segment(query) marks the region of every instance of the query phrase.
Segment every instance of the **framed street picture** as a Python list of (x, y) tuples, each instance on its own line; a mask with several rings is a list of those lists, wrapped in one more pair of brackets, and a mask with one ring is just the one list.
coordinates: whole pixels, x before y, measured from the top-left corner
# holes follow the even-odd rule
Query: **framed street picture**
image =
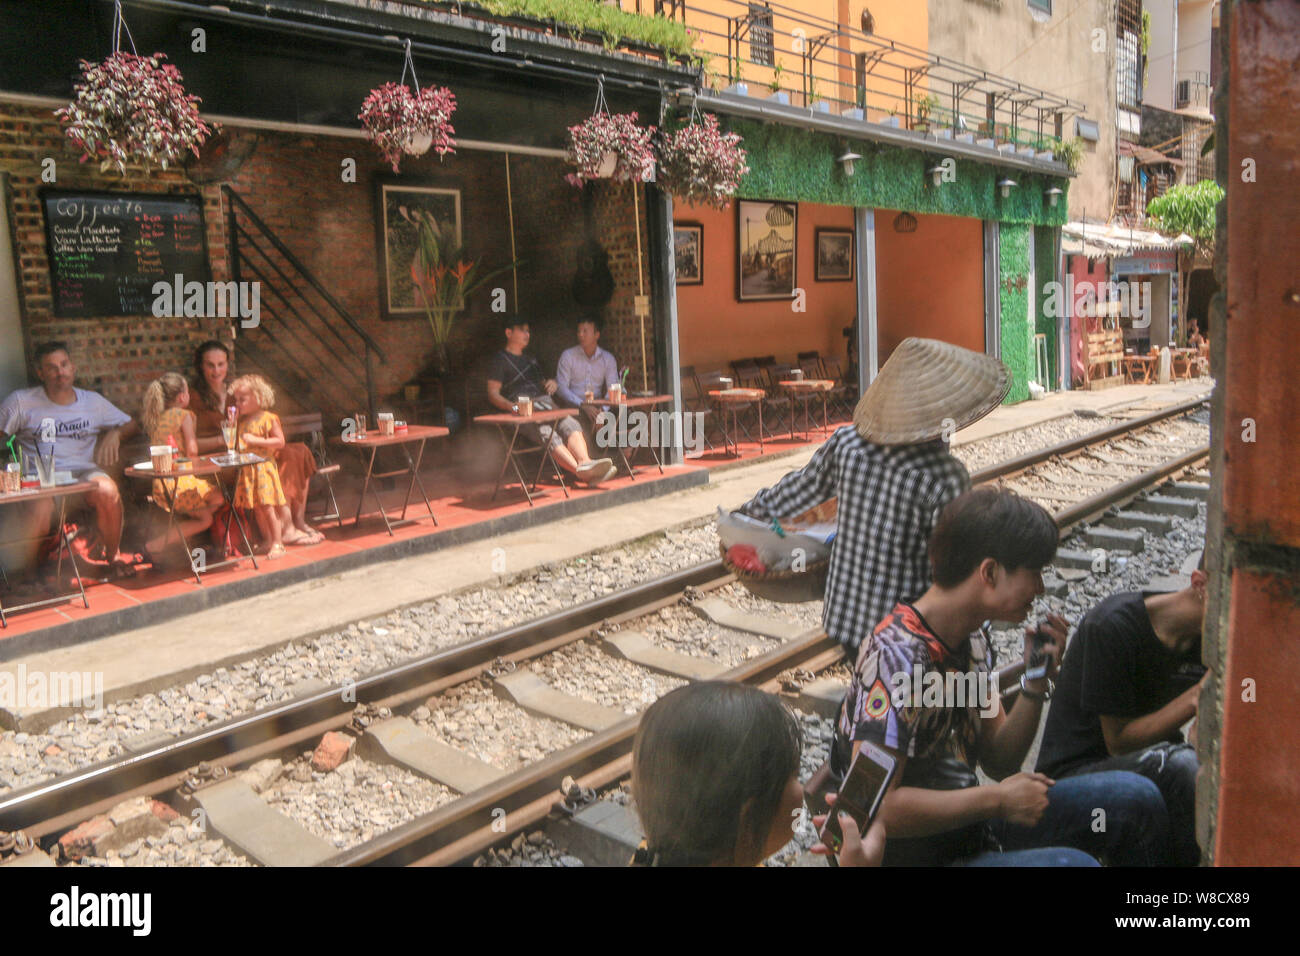
[(425, 311), (412, 279), (412, 266), (418, 256), (420, 223), (426, 221), (434, 223), (447, 235), (448, 228), (457, 248), (463, 244), (461, 191), (457, 189), (379, 182), (377, 186), (380, 253), (382, 270), (380, 280), (385, 318), (400, 318), (424, 316)]
[(695, 223), (674, 223), (674, 242), (676, 285), (691, 285), (702, 284), (702, 225)]
[(815, 231), (816, 247), (816, 260), (815, 277), (816, 281), (851, 281), (854, 277), (854, 234), (852, 230), (830, 229), (819, 228)]
[(794, 291), (796, 275), (797, 205), (793, 203), (739, 200), (737, 204), (737, 298), (741, 301), (750, 301), (780, 299), (791, 300)]

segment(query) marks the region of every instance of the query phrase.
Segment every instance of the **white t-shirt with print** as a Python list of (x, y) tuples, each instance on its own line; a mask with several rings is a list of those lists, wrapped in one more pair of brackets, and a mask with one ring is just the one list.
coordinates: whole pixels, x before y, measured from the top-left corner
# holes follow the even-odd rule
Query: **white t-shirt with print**
[(14, 391), (0, 403), (0, 431), (10, 435), (17, 435), (21, 446), (30, 455), (37, 454), (37, 442), (41, 440), (42, 426), (47, 420), (54, 435), (56, 468), (76, 472), (95, 470), (94, 451), (100, 432), (129, 423), (130, 417), (98, 393), (74, 388), (75, 401), (65, 406), (51, 401), (42, 386)]

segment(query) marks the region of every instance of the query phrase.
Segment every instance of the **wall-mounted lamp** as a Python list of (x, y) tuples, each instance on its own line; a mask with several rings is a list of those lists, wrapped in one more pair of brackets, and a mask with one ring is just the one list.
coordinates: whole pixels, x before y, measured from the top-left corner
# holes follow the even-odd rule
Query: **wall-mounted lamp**
[(1007, 199), (1010, 194), (1010, 190), (1018, 186), (1017, 182), (1009, 178), (1004, 178), (998, 181), (997, 186), (999, 187), (1002, 198)]
[(1045, 194), (1048, 198), (1050, 207), (1057, 207), (1059, 197), (1063, 194), (1063, 190), (1058, 187), (1052, 187), (1045, 191)]
[(941, 163), (937, 163), (926, 170), (926, 172), (930, 177), (933, 185), (936, 188), (940, 187), (945, 168)]
[(861, 155), (851, 151), (848, 151), (837, 157), (837, 162), (842, 164), (845, 175), (851, 177), (854, 173), (854, 162), (862, 158)]

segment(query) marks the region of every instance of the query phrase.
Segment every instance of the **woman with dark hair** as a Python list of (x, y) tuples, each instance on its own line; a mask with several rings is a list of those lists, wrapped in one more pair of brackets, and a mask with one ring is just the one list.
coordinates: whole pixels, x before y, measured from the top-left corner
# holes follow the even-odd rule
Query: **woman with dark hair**
[[(197, 346), (194, 357), (193, 410), (197, 417), (196, 433), (199, 452), (203, 454), (220, 451), (225, 448), (220, 426), (227, 416), (227, 407), (233, 404), (228, 383), (233, 379), (230, 361), (230, 350), (218, 340), (208, 340)], [(279, 519), (283, 529), (283, 543), (300, 545), (317, 544), (324, 540), (323, 535), (307, 523), (305, 513), (310, 478), (316, 471), (316, 463), (311, 451), (303, 442), (293, 442), (276, 451), (275, 459), (287, 504), (279, 508)]]
[[(644, 714), (634, 742), (632, 792), (647, 841), (634, 863), (659, 866), (753, 866), (780, 849), (793, 837), (793, 825), (802, 812), (803, 789), (798, 779), (802, 739), (797, 719), (777, 698), (756, 688), (727, 682), (707, 681), (681, 687), (657, 701)], [(841, 816), (845, 836), (840, 865), (878, 865), (884, 849), (884, 830), (874, 824), (865, 842), (859, 838), (851, 818)]]

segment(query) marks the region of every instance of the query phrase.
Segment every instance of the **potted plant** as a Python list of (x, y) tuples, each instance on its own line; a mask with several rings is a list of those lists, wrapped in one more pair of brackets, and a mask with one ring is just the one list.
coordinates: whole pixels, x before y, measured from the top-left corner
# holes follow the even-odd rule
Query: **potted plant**
[(431, 148), (441, 156), (454, 151), (455, 143), (450, 119), (456, 108), (455, 95), (445, 87), (428, 87), (414, 92), (407, 85), (390, 82), (373, 90), (366, 98), (358, 115), (369, 139), (391, 165), (395, 173), (400, 171), (400, 161), (404, 155), (421, 156)]
[(55, 113), (69, 139), (82, 151), (81, 162), (98, 161), (103, 173), (113, 168), (124, 175), (128, 165), (168, 168), (188, 152), (198, 157), (200, 146), (214, 130), (198, 116), (199, 97), (186, 93), (179, 69), (163, 62), (166, 54), (156, 53), (146, 57), (118, 50), (99, 64), (81, 60), (82, 80), (74, 86), (74, 101)]
[(577, 171), (566, 175), (566, 181), (580, 187), (594, 179), (611, 178), (622, 181), (641, 182), (653, 180), (655, 171), (654, 153), (649, 141), (656, 128), (637, 126), (638, 113), (613, 114), (600, 110), (579, 125), (568, 128), (570, 139), (567, 160)]
[(915, 129), (924, 132), (929, 131), (931, 125), (930, 118), (939, 105), (939, 99), (936, 94), (930, 93), (919, 99), (917, 105)]
[(740, 145), (742, 138), (737, 133), (724, 133), (719, 130), (717, 116), (705, 114), (701, 118), (693, 114), (691, 123), (662, 137), (659, 153), (660, 182), (674, 194), (692, 203), (702, 203), (720, 209), (726, 209), (737, 191), (741, 180), (750, 171), (746, 163), (747, 153)]
[(457, 244), (454, 225), (451, 221), (441, 224), (432, 216), (420, 210), (414, 210), (411, 215), (418, 228), (418, 247), (411, 265), (411, 275), (417, 299), (423, 304), (434, 340), (434, 365), (440, 376), (450, 368), (448, 346), (452, 328), (457, 316), (466, 308), (466, 298), (497, 275), (517, 266), (519, 262), (513, 262), (485, 274), (477, 274), (478, 264), (465, 258), (463, 245)]

